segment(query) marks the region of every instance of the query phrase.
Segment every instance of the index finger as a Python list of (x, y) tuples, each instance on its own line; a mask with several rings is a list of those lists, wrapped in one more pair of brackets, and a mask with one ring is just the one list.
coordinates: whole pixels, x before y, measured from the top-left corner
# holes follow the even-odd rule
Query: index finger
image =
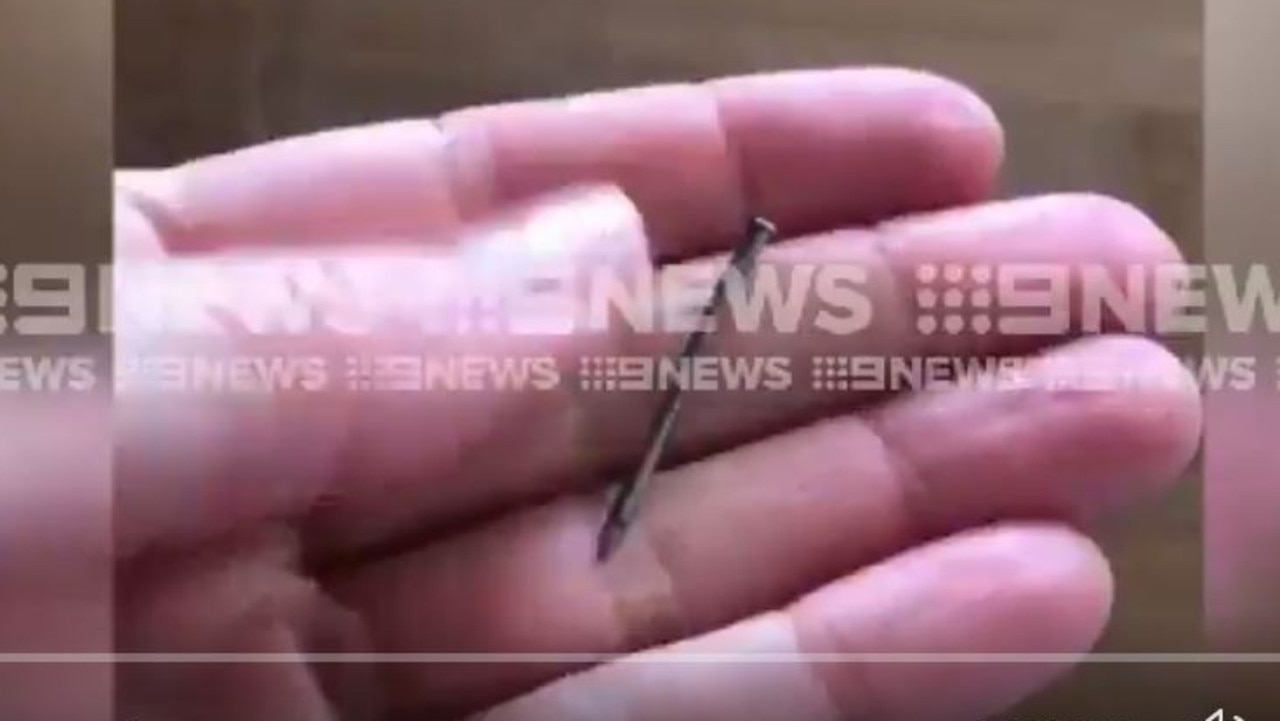
[(121, 178), (173, 253), (251, 245), (346, 243), (358, 235), (449, 237), (458, 227), (500, 209), (573, 184), (619, 185), (635, 201), (646, 220), (655, 256), (681, 259), (721, 249), (736, 237), (747, 214), (767, 215), (790, 235), (878, 221), (900, 214), (980, 201), (990, 194), (1002, 155), (1002, 132), (991, 110), (967, 88), (928, 74), (895, 69), (871, 68), (777, 73), (469, 109), (434, 120), (411, 120), (335, 131), (273, 143), (192, 163), (157, 176)]

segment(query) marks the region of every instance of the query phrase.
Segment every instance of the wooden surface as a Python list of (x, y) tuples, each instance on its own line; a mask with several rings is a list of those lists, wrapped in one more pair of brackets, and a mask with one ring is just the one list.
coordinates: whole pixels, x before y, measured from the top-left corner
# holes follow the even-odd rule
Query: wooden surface
[(925, 67), (972, 83), (996, 104), (1010, 129), (1011, 149), (1007, 185), (1013, 191), (1083, 187), (1121, 194), (1143, 204), (1192, 245), (1198, 232), (1201, 11), (1198, 0), (789, 0), (319, 0), (118, 0), (120, 149), (122, 163), (166, 162), (267, 138), (342, 123), (439, 112), (456, 106), (622, 85), (782, 68), (867, 63)]
[[(1010, 143), (1004, 193), (1087, 188), (1126, 197), (1150, 211), (1195, 256), (1200, 244), (1201, 2), (1194, 0), (564, 0), (117, 0), (120, 66), (118, 146), (122, 163), (159, 163), (334, 124), (434, 113), (461, 105), (629, 84), (792, 67), (870, 63), (924, 67), (970, 82), (990, 99), (1007, 123)], [(1102, 534), (1118, 562), (1121, 601), (1104, 651), (1194, 651), (1200, 635), (1199, 503), (1191, 480), (1174, 498)], [(1204, 718), (1185, 714), (1192, 689), (1186, 669), (1128, 666), (1087, 669), (1027, 711), (1076, 710), (1076, 718), (1150, 719), (1151, 703), (1167, 705), (1168, 718)]]

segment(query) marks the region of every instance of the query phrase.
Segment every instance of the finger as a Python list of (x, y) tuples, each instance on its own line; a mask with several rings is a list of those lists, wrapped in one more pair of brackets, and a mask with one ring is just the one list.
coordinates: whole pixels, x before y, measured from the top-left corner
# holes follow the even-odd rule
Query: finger
[[(393, 333), (280, 338), (226, 337), (201, 350), (213, 361), (292, 352), (310, 356), (320, 347), (334, 357), (404, 358), (427, 369), (469, 350), (495, 362), (542, 362), (549, 358), (561, 364), (549, 393), (529, 382), (512, 389), (481, 373), (482, 393), (458, 393), (457, 373), (446, 372), (442, 380), (419, 379), (408, 393), (352, 393), (330, 384), (308, 393), (238, 394), (185, 394), (176, 398), (123, 398), (121, 458), (127, 476), (164, 484), (137, 497), (153, 520), (127, 524), (153, 539), (161, 528), (197, 533), (274, 518), (301, 525), (313, 547), (327, 554), (366, 550), (411, 531), (426, 531), (598, 481), (606, 473), (621, 471), (640, 454), (653, 400), (642, 393), (587, 393), (574, 380), (579, 356), (648, 356), (668, 352), (663, 335), (638, 335), (589, 331), (540, 344), (536, 336), (497, 341), (486, 347), (464, 346), (396, 326)], [(919, 263), (1039, 262), (1063, 267), (1077, 284), (1082, 266), (1099, 267), (1133, 282), (1122, 287), (1141, 299), (1150, 289), (1127, 269), (1149, 270), (1179, 257), (1167, 238), (1131, 207), (1090, 197), (1066, 196), (987, 206), (874, 231), (848, 231), (796, 241), (776, 250), (785, 262), (865, 268), (867, 277), (862, 289), (875, 313), (872, 325), (854, 334), (820, 332), (812, 323), (796, 325), (796, 332), (720, 334), (716, 351), (734, 356), (778, 356), (799, 361), (815, 356), (851, 353), (873, 357), (899, 357), (983, 350), (1050, 340), (968, 334), (949, 338), (915, 333), (906, 293)], [(866, 394), (820, 392), (800, 383), (785, 391), (703, 393), (683, 417), (671, 458), (693, 458), (867, 402)], [(251, 277), (204, 288), (201, 297), (215, 311), (225, 306), (253, 310), (297, 302), (303, 312), (335, 313), (323, 298), (296, 298), (291, 281), (253, 270)], [(403, 310), (403, 296), (440, 294), (433, 283), (391, 283), (355, 289), (335, 311), (377, 318)], [(563, 228), (564, 236), (607, 237), (622, 250), (645, 243), (637, 215), (605, 211), (601, 217), (623, 219), (600, 234), (588, 222)], [(170, 338), (134, 338), (151, 353), (163, 353)], [(275, 478), (275, 484), (252, 485), (243, 479)]]
[[(1098, 550), (1085, 538), (1053, 526), (1006, 526), (960, 535), (914, 550), (812, 593), (782, 611), (755, 617), (711, 634), (565, 679), (480, 716), (486, 721), (586, 720), (657, 721), (696, 718), (708, 721), (764, 721), (802, 718), (823, 721), (870, 718), (909, 721), (964, 721), (991, 718), (1043, 687), (1092, 647), (1107, 620), (1112, 594), (1110, 572)], [(947, 662), (947, 654), (1046, 654), (1051, 658), (1037, 662)], [(695, 663), (700, 654), (714, 660)]]
[(768, 214), (790, 234), (879, 220), (901, 213), (979, 201), (990, 193), (1001, 157), (1001, 130), (991, 111), (967, 89), (933, 76), (900, 70), (863, 69), (791, 73), (730, 79), (695, 85), (667, 86), (461, 111), (436, 121), (421, 120), (342, 130), (288, 140), (195, 162), (162, 175), (120, 177), (119, 184), (138, 198), (173, 253), (239, 246), (347, 242), (353, 237), (449, 236), (461, 225), (498, 209), (565, 186), (593, 182), (619, 185), (640, 205), (659, 257), (685, 257), (732, 242), (748, 214)]
[[(689, 460), (880, 399), (883, 393), (816, 390), (805, 375), (814, 357), (841, 355), (892, 359), (1027, 350), (1058, 339), (999, 334), (922, 335), (915, 329), (912, 287), (917, 266), (925, 263), (961, 265), (1039, 263), (1060, 269), (1077, 287), (1090, 270), (1101, 268), (1118, 277), (1129, 296), (1142, 300), (1154, 286), (1138, 279), (1162, 264), (1178, 261), (1177, 251), (1159, 230), (1130, 207), (1093, 197), (1063, 196), (987, 206), (873, 231), (849, 231), (802, 239), (774, 249), (770, 256), (785, 279), (789, 268), (859, 268), (867, 273), (860, 288), (873, 312), (868, 327), (854, 332), (825, 332), (814, 321), (816, 283), (793, 294), (808, 308), (794, 326), (738, 333), (729, 324), (716, 335), (710, 354), (729, 358), (784, 359), (790, 370), (783, 387), (723, 389), (695, 393), (682, 414), (668, 462)], [(568, 370), (555, 393), (494, 395), (491, 407), (481, 398), (468, 410), (497, 421), (425, 442), (415, 429), (430, 423), (436, 411), (420, 398), (355, 400), (364, 406), (354, 421), (351, 465), (334, 483), (333, 502), (308, 516), (306, 529), (315, 547), (329, 553), (367, 550), (413, 529), (422, 533), (625, 474), (643, 451), (656, 399), (651, 392), (593, 392), (574, 377), (581, 357), (643, 359), (672, 355), (680, 339), (665, 335), (626, 332), (586, 334), (566, 346)], [(505, 448), (504, 454), (464, 452), (492, 444)], [(1072, 312), (1080, 307), (1061, 296), (1054, 305)], [(367, 492), (364, 479), (378, 478), (378, 493)], [(415, 448), (413, 463), (404, 463), (404, 447)], [(389, 431), (386, 417), (403, 419)]]
[[(633, 535), (606, 567), (595, 565), (593, 538), (602, 515), (600, 499), (569, 499), (518, 515), (485, 529), (331, 577), (329, 586), (344, 605), (363, 617), (375, 646), (401, 652), (584, 653), (628, 652), (702, 632), (785, 602), (806, 590), (924, 539), (1003, 518), (1047, 518), (1080, 522), (1171, 484), (1195, 452), (1199, 423), (1196, 389), (1178, 360), (1149, 340), (1111, 338), (1080, 342), (1039, 358), (1016, 380), (992, 378), (992, 386), (908, 396), (867, 417), (846, 416), (779, 436), (658, 476)], [(566, 668), (547, 665), (479, 668), (407, 664), (386, 668), (393, 695), (407, 705), (441, 699), (480, 706), (537, 685)], [(1093, 380), (1095, 391), (1054, 390), (1082, 379)]]
[(163, 174), (155, 173), (126, 171), (117, 173), (114, 200), (113, 225), (114, 251), (117, 257), (142, 258), (153, 258), (162, 257), (165, 251), (161, 235), (150, 214), (141, 208), (147, 203), (146, 196), (133, 189), (146, 186), (150, 178)]
[[(589, 189), (558, 196), (481, 228), (446, 253), (410, 252), (376, 256), (338, 254), (322, 267), (295, 257), (260, 256), (120, 265), (115, 302), (117, 383), (116, 526), (120, 554), (129, 555), (154, 542), (198, 540), (269, 520), (290, 521), (319, 502), (356, 440), (352, 413), (390, 411), (369, 422), (394, 429), (395, 410), (425, 402), (419, 395), (373, 392), (374, 369), (365, 367), (366, 354), (377, 356), (381, 345), (407, 337), (413, 351), (442, 355), (495, 352), (484, 345), (491, 334), (451, 331), (471, 316), (451, 302), (463, 291), (504, 290), (520, 272), (542, 268), (595, 269), (648, 263), (641, 223), (633, 205), (615, 189)], [(492, 409), (497, 402), (462, 392), (433, 395), (432, 418), (405, 419), (422, 425), (397, 430), (403, 445), (378, 461), (415, 465), (414, 453), (433, 432), (448, 435), (451, 428), (480, 428), (494, 421), (474, 411)], [(555, 338), (545, 337), (541, 353), (553, 352)], [(515, 341), (498, 338), (510, 353)]]

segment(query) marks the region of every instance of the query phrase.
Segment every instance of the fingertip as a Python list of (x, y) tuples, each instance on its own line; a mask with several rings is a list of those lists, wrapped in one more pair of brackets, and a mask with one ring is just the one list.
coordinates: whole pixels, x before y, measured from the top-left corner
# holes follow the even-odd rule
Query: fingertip
[[(745, 190), (754, 211), (786, 220), (786, 234), (823, 231), (843, 225), (879, 222), (903, 214), (974, 203), (988, 198), (993, 192), (1003, 159), (1004, 133), (993, 109), (974, 90), (952, 80), (916, 70), (882, 67), (802, 70), (718, 79), (708, 84), (719, 105), (727, 136), (733, 139)], [(874, 169), (865, 179), (848, 168)]]
[[(904, 553), (859, 572), (804, 599), (796, 608), (799, 616), (830, 622), (819, 625), (818, 646), (860, 646), (863, 652), (899, 651), (904, 638), (937, 639), (942, 646), (955, 634), (939, 628), (923, 634), (920, 630), (951, 617), (981, 626), (1007, 624), (1011, 619), (1008, 609), (1026, 606), (1030, 612), (1076, 620), (1069, 628), (1058, 624), (1066, 640), (1077, 640), (1072, 645), (1082, 651), (1091, 645), (1109, 612), (1113, 590), (1109, 563), (1096, 542), (1064, 526), (1048, 523), (1009, 523), (964, 532)], [(972, 651), (996, 653), (1003, 649), (982, 646), (1006, 643), (1037, 645), (1034, 639), (969, 633)], [(903, 623), (867, 624), (867, 620), (884, 615), (882, 619), (903, 616)], [(882, 647), (866, 647), (868, 638), (878, 638)], [(930, 611), (921, 615), (911, 613), (917, 603), (916, 611)]]
[[(1111, 335), (1086, 339), (1063, 347), (1041, 359), (1043, 376), (1047, 384), (1059, 384), (1067, 390), (1059, 397), (1079, 407), (1073, 424), (1081, 433), (1077, 440), (1079, 448), (1092, 448), (1097, 455), (1114, 459), (1126, 482), (1096, 489), (1091, 504), (1098, 510), (1112, 510), (1114, 506), (1131, 504), (1135, 499), (1168, 490), (1192, 462), (1199, 450), (1203, 423), (1202, 399), (1196, 376), (1179, 357), (1158, 342), (1141, 336)], [(1098, 382), (1092, 385), (1084, 374)]]
[[(850, 663), (820, 664), (813, 667), (835, 706), (851, 718), (927, 719), (984, 718), (1004, 710), (1045, 686), (1096, 645), (1110, 615), (1113, 593), (1112, 577), (1107, 561), (1094, 543), (1069, 529), (1053, 525), (1013, 524), (971, 531), (913, 550), (815, 593), (793, 608), (792, 615), (801, 649), (810, 654), (847, 654)], [(921, 694), (920, 688), (946, 689), (935, 694)]]
[(903, 99), (922, 104), (917, 109), (923, 111), (915, 116), (946, 126), (980, 130), (998, 148), (1003, 147), (1004, 138), (1003, 127), (994, 109), (975, 89), (958, 81), (929, 71), (893, 66), (862, 66), (827, 69), (792, 70), (722, 78), (710, 81), (708, 85), (715, 91), (731, 97), (748, 95), (767, 96), (778, 94), (795, 98), (813, 98), (824, 94), (837, 103), (846, 93), (860, 95), (865, 105), (880, 100), (898, 101)]
[(1046, 196), (1048, 202), (1055, 202), (1070, 207), (1083, 224), (1094, 228), (1094, 232), (1122, 251), (1121, 256), (1152, 265), (1181, 265), (1184, 261), (1184, 254), (1174, 238), (1155, 221), (1145, 210), (1130, 202), (1103, 194), (1087, 193), (1068, 193)]
[(923, 102), (916, 120), (939, 140), (937, 162), (941, 168), (956, 174), (963, 186), (971, 189), (973, 201), (986, 199), (993, 192), (1005, 159), (1007, 140), (1005, 129), (995, 108), (973, 87), (955, 79), (924, 70), (908, 68), (878, 67), (869, 71), (880, 75), (886, 87), (916, 94), (929, 102)]
[[(1055, 621), (1059, 627), (1050, 631), (1058, 637), (1044, 645), (1049, 646), (1060, 642), (1064, 652), (1088, 652), (1100, 638), (1110, 617), (1114, 595), (1114, 578), (1110, 563), (1101, 547), (1092, 539), (1066, 526), (1050, 523), (1015, 523), (972, 532), (966, 539), (975, 541), (975, 553), (988, 553), (1006, 563), (1007, 575), (1004, 587), (1031, 610), (1028, 629), (1037, 625), (1036, 618)], [(990, 547), (977, 551), (977, 539), (982, 539)]]

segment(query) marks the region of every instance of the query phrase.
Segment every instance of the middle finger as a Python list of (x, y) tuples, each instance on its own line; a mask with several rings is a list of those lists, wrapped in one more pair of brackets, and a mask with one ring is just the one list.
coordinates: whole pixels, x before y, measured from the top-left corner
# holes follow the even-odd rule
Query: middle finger
[[(1053, 341), (1051, 337), (1028, 338), (996, 333), (922, 334), (913, 317), (915, 272), (921, 264), (973, 266), (1024, 263), (1049, 264), (1067, 271), (1076, 290), (1087, 268), (1102, 268), (1139, 301), (1147, 297), (1146, 275), (1159, 265), (1178, 262), (1179, 253), (1164, 234), (1130, 206), (1091, 196), (1055, 196), (948, 212), (869, 230), (850, 230), (788, 242), (766, 254), (785, 286), (790, 268), (841, 265), (866, 270), (861, 290), (874, 312), (869, 326), (853, 335), (826, 332), (814, 327), (811, 303), (797, 328), (737, 334), (727, 327), (712, 340), (710, 353), (755, 358), (781, 357), (793, 361), (793, 383), (783, 391), (710, 391), (693, 394), (678, 427), (669, 461), (690, 460), (830, 414), (861, 407), (879, 395), (871, 393), (828, 393), (794, 381), (813, 357), (847, 354), (886, 358), (982, 352), (1021, 352)], [(476, 396), (467, 416), (494, 420), (468, 427), (438, 417), (429, 397), (372, 395), (356, 398), (348, 422), (351, 453), (341, 478), (335, 479), (331, 502), (308, 518), (309, 539), (328, 556), (370, 548), (411, 530), (426, 532), (591, 484), (628, 469), (643, 450), (656, 394), (581, 392), (570, 377), (580, 356), (632, 356), (650, 358), (671, 354), (678, 340), (667, 335), (591, 334), (558, 346), (557, 356), (569, 365), (562, 387), (551, 393), (495, 393)], [(451, 432), (428, 435), (421, 430), (449, 422)], [(502, 453), (467, 451), (502, 446)], [(398, 418), (404, 422), (389, 428), (386, 418)]]
[[(871, 415), (840, 417), (660, 475), (636, 533), (607, 566), (594, 566), (592, 539), (600, 515), (599, 499), (570, 499), (512, 516), (489, 527), (329, 579), (329, 588), (367, 624), (372, 647), (392, 653), (596, 654), (628, 652), (702, 632), (785, 602), (802, 592), (922, 540), (998, 518), (1037, 518), (1076, 521), (1175, 478), (1195, 450), (1199, 420), (1195, 386), (1177, 360), (1152, 342), (1125, 337), (1083, 341), (1035, 360), (1021, 385), (978, 391), (959, 389), (904, 398)], [(455, 712), (499, 701), (574, 668), (549, 664), (468, 666), (397, 664), (386, 668), (393, 704), (408, 709), (450, 700), (440, 711)], [(1116, 383), (1114, 391), (1076, 392), (1051, 389), (1077, 375)], [(1137, 378), (1146, 386), (1120, 385)]]

